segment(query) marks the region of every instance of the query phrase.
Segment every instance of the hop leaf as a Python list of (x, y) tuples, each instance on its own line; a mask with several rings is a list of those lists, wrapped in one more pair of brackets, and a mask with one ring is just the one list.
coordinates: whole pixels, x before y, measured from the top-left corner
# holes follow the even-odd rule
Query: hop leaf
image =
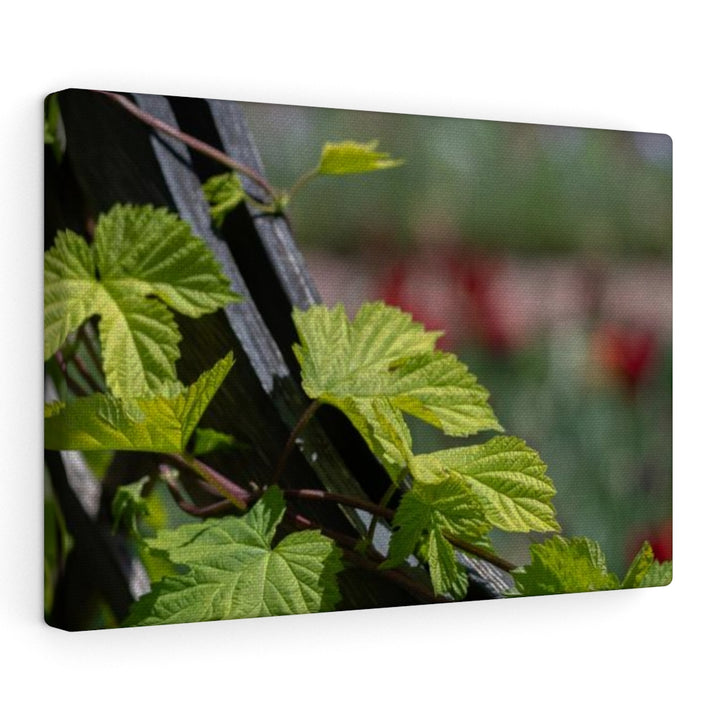
[(205, 197), (210, 207), (210, 214), (214, 224), (218, 226), (222, 225), (226, 215), (236, 208), (240, 203), (244, 201), (246, 196), (240, 179), (236, 173), (229, 172), (210, 177), (202, 186)]
[(655, 560), (639, 582), (635, 587), (651, 587), (664, 586), (670, 584), (672, 580), (673, 570), (673, 566), (672, 561), (668, 561), (661, 563)]
[(96, 394), (72, 400), (65, 404), (56, 403), (45, 408), (45, 447), (51, 449), (99, 450), (137, 450), (172, 453), (182, 452), (205, 410), (234, 363), (230, 353), (212, 368), (201, 375), (194, 384), (186, 388), (178, 383), (164, 387), (164, 392), (154, 396), (129, 399), (116, 398), (110, 395)]
[(106, 381), (111, 392), (118, 397), (139, 397), (159, 390), (168, 381), (177, 378), (174, 364), (179, 355), (178, 344), (181, 337), (169, 308), (196, 318), (241, 298), (229, 289), (229, 283), (209, 250), (199, 238), (193, 236), (187, 224), (165, 209), (117, 205), (99, 218), (92, 247), (73, 232), (59, 232), (54, 247), (45, 253), (45, 335), (44, 354), (46, 361), (63, 345), (69, 334), (94, 314), (100, 316), (99, 330)]
[(391, 538), (388, 558), (383, 567), (395, 567), (413, 553), (421, 539), (427, 538), (427, 556), (431, 579), (436, 594), (450, 593), (456, 598), (463, 598), (467, 591), (468, 581), (464, 568), (458, 564), (454, 550), (445, 536), (446, 533), (487, 547), (488, 543), (485, 535), (491, 527), (483, 521), (483, 509), (479, 500), (466, 483), (456, 479), (449, 479), (442, 482), (428, 484), (416, 483), (410, 491), (404, 494), (394, 518), (396, 529)]
[(618, 578), (607, 570), (606, 559), (599, 545), (594, 541), (584, 537), (568, 539), (556, 536), (540, 544), (531, 545), (530, 550), (532, 560), (531, 564), (513, 572), (517, 594), (526, 595), (541, 595), (618, 589), (620, 585)]
[(661, 564), (655, 560), (650, 544), (645, 542), (634, 559), (621, 584), (616, 575), (608, 571), (605, 557), (598, 543), (588, 538), (580, 537), (569, 539), (557, 536), (539, 544), (534, 544), (530, 546), (531, 564), (513, 571), (516, 588), (510, 595), (539, 595), (648, 587), (668, 584), (672, 578), (672, 562), (666, 562)]
[(552, 501), (556, 491), (552, 482), (545, 474), (546, 466), (535, 451), (531, 449), (519, 438), (498, 436), (481, 445), (448, 449), (429, 454), (415, 456), (410, 463), (410, 471), (417, 481), (428, 483), (437, 483), (449, 478), (459, 479), (467, 483), (480, 500), (484, 516), (492, 525), (507, 531), (522, 532), (533, 530), (544, 532), (559, 530)]
[(377, 140), (362, 144), (354, 141), (344, 141), (339, 143), (326, 143), (322, 150), (320, 163), (318, 167), (318, 174), (325, 175), (335, 175), (365, 173), (385, 169), (393, 168), (403, 164), (404, 160), (391, 158), (388, 152), (376, 152)]
[(306, 311), (294, 310), (293, 317), (301, 342), (293, 347), (302, 370), (302, 384), (308, 396), (336, 406), (346, 414), (395, 479), (411, 454), (410, 435), (402, 416), (402, 412), (418, 417), (452, 435), (464, 436), (485, 429), (501, 429), (487, 401), (488, 393), (455, 356), (434, 350), (439, 333), (427, 331), (399, 309), (377, 302), (364, 304), (350, 323), (341, 304), (331, 310), (322, 306), (314, 306)]
[(243, 518), (231, 517), (160, 531), (157, 538), (147, 541), (151, 548), (166, 555), (172, 562), (187, 567), (186, 573), (164, 578), (134, 605), (124, 625), (149, 625), (315, 612), (333, 609), (340, 598), (336, 577), (342, 566), (340, 550), (317, 530), (307, 530), (287, 535), (273, 548), (271, 542), (285, 509), (282, 493), (277, 487), (272, 487)]
[(666, 585), (672, 581), (672, 561), (660, 563), (655, 559), (651, 544), (645, 541), (633, 560), (620, 587), (624, 589), (628, 588), (651, 587)]

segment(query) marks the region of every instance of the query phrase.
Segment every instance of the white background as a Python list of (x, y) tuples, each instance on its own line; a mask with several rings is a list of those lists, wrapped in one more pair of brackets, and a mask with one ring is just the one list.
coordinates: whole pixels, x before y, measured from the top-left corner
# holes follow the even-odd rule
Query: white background
[[(0, 600), (0, 707), (6, 717), (117, 718), (161, 716), (210, 718), (224, 711), (235, 717), (414, 717), (462, 715), (466, 717), (710, 717), (717, 707), (717, 510), (718, 505), (717, 356), (718, 131), (717, 28), (706, 3), (497, 3), (501, 10), (450, 0), (437, 3), (284, 3), (155, 3), (126, 0), (119, 2), (14, 3), (5, 9), (0, 46), (2, 75), (1, 318), (3, 333), (1, 385)], [(42, 230), (41, 103), (44, 94), (70, 86), (669, 133), (674, 140), (675, 580), (669, 588), (438, 607), (360, 612), (137, 630), (70, 634), (48, 628), (42, 623), (41, 488), (41, 234)]]

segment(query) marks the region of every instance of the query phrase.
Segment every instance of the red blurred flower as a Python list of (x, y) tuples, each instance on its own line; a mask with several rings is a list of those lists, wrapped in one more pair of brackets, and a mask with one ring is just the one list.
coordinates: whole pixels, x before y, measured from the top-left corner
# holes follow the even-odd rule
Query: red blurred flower
[(395, 263), (380, 283), (378, 294), (387, 304), (395, 306), (411, 314), (414, 320), (420, 323), (428, 330), (442, 330), (444, 334), (436, 343), (439, 348), (449, 350), (455, 346), (457, 338), (451, 322), (448, 322), (448, 316), (453, 314), (452, 301), (447, 290), (446, 276), (442, 272), (442, 264), (439, 273), (433, 271), (438, 269), (425, 264), (416, 262), (412, 263), (401, 259)]
[(429, 329), (445, 331), (437, 346), (447, 350), (455, 348), (463, 342), (472, 341), (478, 342), (493, 354), (504, 355), (518, 348), (525, 340), (524, 317), (512, 307), (507, 295), (500, 287), (505, 271), (503, 260), (472, 255), (457, 249), (444, 249), (438, 252), (423, 251), (409, 258), (399, 259), (386, 273), (378, 286), (378, 294), (386, 303), (402, 308)]
[(508, 314), (508, 309), (496, 292), (497, 281), (504, 271), (502, 261), (496, 258), (476, 257), (471, 259), (458, 256), (451, 260), (452, 273), (464, 291), (470, 329), (477, 340), (492, 354), (503, 356), (515, 349), (519, 343), (517, 333), (512, 330)]
[(619, 380), (630, 394), (634, 394), (639, 386), (651, 373), (657, 351), (658, 341), (655, 333), (649, 330), (631, 329), (609, 324), (599, 328), (595, 333), (593, 340), (594, 353), (602, 365)]

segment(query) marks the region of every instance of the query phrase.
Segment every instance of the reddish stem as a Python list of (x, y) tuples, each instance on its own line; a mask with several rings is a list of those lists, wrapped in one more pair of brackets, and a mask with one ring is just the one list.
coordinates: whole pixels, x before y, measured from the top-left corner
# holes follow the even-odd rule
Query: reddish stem
[(116, 93), (105, 91), (97, 91), (114, 101), (139, 120), (159, 131), (171, 136), (204, 155), (213, 159), (219, 163), (249, 178), (264, 190), (272, 201), (276, 199), (276, 193), (263, 177), (249, 167), (241, 163), (237, 162), (221, 151), (202, 141), (170, 125), (150, 114), (142, 110), (124, 96)]

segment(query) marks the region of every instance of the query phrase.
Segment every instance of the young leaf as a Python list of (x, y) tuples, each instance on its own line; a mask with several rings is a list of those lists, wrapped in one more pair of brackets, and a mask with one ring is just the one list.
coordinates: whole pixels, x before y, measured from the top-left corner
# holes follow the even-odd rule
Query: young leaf
[(517, 594), (528, 596), (618, 589), (620, 585), (618, 578), (612, 573), (608, 572), (604, 554), (596, 542), (584, 537), (568, 539), (556, 535), (541, 544), (533, 544), (530, 548), (532, 561), (530, 565), (513, 571)]
[(501, 429), (487, 401), (488, 393), (455, 357), (433, 349), (440, 333), (427, 331), (404, 312), (380, 302), (364, 304), (350, 323), (341, 304), (331, 310), (322, 306), (314, 306), (306, 311), (294, 310), (293, 317), (301, 343), (293, 348), (301, 368), (303, 387), (308, 396), (336, 406), (347, 415), (372, 449), (378, 454), (395, 479), (410, 452), (410, 436), (400, 412), (416, 416), (452, 435), (466, 435), (485, 429)]
[(480, 545), (487, 546), (486, 533), (491, 527), (483, 522), (483, 510), (481, 502), (464, 481), (456, 479), (448, 479), (441, 482), (428, 484), (416, 483), (410, 491), (404, 494), (394, 518), (395, 530), (391, 538), (388, 557), (383, 567), (395, 567), (413, 553), (419, 541), (427, 534), (427, 553), (431, 579), (436, 594), (450, 593), (457, 599), (463, 598), (467, 590), (467, 578), (464, 568), (458, 564), (454, 550), (444, 535), (446, 533)]
[(169, 308), (195, 318), (240, 299), (229, 288), (229, 283), (209, 250), (199, 238), (193, 236), (189, 226), (164, 208), (141, 207), (116, 205), (98, 220), (93, 247), (73, 232), (59, 232), (54, 247), (45, 253), (45, 360), (51, 357), (63, 344), (70, 333), (93, 315), (100, 315), (99, 330), (106, 381), (111, 392), (118, 397), (138, 397), (159, 390), (165, 382), (176, 378), (174, 363), (179, 356), (178, 346), (180, 335)]
[(210, 214), (213, 222), (217, 227), (221, 226), (227, 214), (236, 208), (240, 203), (244, 201), (246, 196), (240, 179), (236, 173), (229, 172), (210, 177), (202, 186), (205, 197), (210, 207)]
[(296, 532), (286, 536), (273, 549), (271, 542), (285, 509), (282, 493), (277, 487), (272, 487), (243, 518), (232, 516), (158, 532), (157, 539), (147, 541), (151, 547), (166, 554), (172, 562), (186, 566), (187, 573), (166, 578), (152, 586), (151, 592), (134, 605), (124, 625), (147, 625), (307, 613), (333, 609), (340, 597), (335, 575), (342, 569), (341, 553), (331, 540), (314, 530)]
[(448, 478), (462, 479), (476, 493), (481, 503), (485, 519), (493, 525), (506, 531), (525, 532), (533, 530), (544, 532), (559, 530), (552, 501), (555, 491), (552, 481), (545, 474), (546, 466), (535, 451), (527, 447), (523, 441), (514, 437), (498, 436), (481, 445), (448, 449), (429, 454), (415, 456), (410, 462), (410, 472), (419, 483), (436, 483)]
[(123, 399), (107, 395), (96, 394), (72, 400), (66, 404), (54, 404), (46, 407), (45, 428), (45, 448), (52, 449), (94, 450), (99, 449), (122, 450), (139, 450), (172, 453), (182, 452), (196, 426), (233, 364), (233, 356), (230, 352), (212, 368), (201, 375), (195, 383), (185, 389), (178, 383), (164, 388), (165, 393), (150, 397)]
[(118, 487), (112, 502), (111, 512), (114, 519), (113, 532), (116, 532), (122, 521), (135, 536), (139, 536), (137, 521), (138, 517), (149, 515), (149, 508), (146, 500), (142, 495), (145, 486), (150, 478), (147, 476), (138, 481)]
[(322, 151), (320, 163), (317, 172), (321, 175), (335, 175), (364, 173), (396, 167), (403, 164), (404, 160), (391, 158), (389, 153), (376, 151), (377, 141), (362, 143), (351, 141), (345, 141), (338, 143), (326, 143)]

